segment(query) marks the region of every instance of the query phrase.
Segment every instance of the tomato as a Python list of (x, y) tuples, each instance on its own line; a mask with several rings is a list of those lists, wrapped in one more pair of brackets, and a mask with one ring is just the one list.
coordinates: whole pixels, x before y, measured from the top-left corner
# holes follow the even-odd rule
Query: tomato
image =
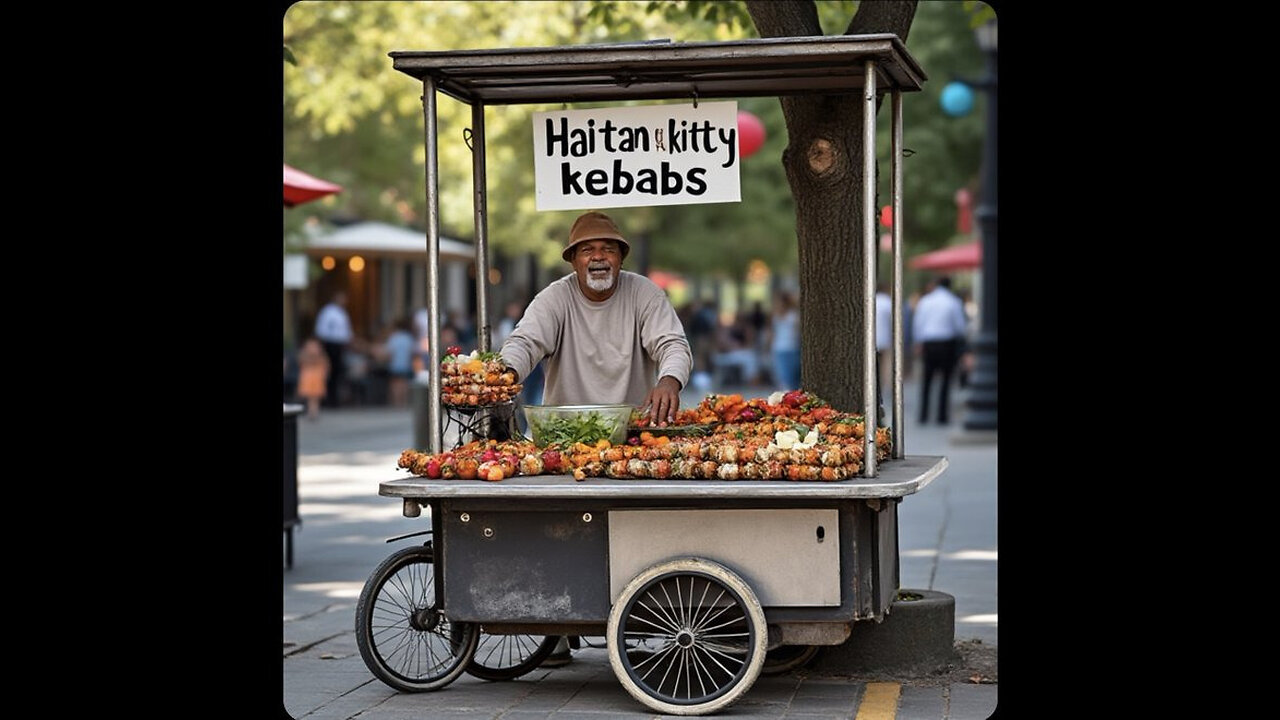
[(560, 452), (553, 450), (545, 450), (542, 454), (542, 459), (544, 468), (544, 472), (551, 473), (560, 473), (563, 469), (563, 458)]

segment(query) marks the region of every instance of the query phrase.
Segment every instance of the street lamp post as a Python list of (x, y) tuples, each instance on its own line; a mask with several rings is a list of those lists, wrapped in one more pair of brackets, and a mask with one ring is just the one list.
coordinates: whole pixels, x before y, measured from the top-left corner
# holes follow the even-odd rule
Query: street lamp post
[(980, 323), (974, 342), (975, 365), (970, 377), (970, 388), (963, 425), (966, 431), (996, 432), (998, 425), (998, 364), (997, 264), (998, 192), (997, 111), (998, 101), (997, 62), (997, 23), (993, 20), (976, 29), (977, 42), (987, 58), (987, 76), (975, 86), (987, 91), (988, 100), (979, 203), (975, 211), (982, 247)]

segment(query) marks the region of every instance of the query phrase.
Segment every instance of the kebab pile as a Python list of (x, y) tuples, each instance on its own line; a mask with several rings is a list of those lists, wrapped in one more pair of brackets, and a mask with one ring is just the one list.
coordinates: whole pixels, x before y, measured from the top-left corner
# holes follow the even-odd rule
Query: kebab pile
[[(571, 474), (580, 481), (590, 477), (625, 478), (747, 480), (834, 481), (855, 477), (861, 471), (864, 452), (864, 423), (861, 415), (837, 411), (815, 395), (798, 390), (745, 401), (741, 395), (709, 395), (696, 407), (677, 412), (676, 425), (711, 424), (710, 434), (698, 437), (659, 434), (638, 414), (632, 418), (632, 428), (639, 431), (624, 444), (614, 445), (604, 438), (592, 444), (578, 442), (566, 447), (554, 444), (541, 448), (529, 442), (477, 441), (435, 456), (408, 449), (402, 452), (397, 466), (421, 477), (499, 480), (516, 475)], [(875, 444), (878, 461), (890, 458), (892, 444), (888, 428), (877, 428)]]
[(462, 354), (459, 347), (450, 345), (441, 361), (442, 384), (441, 399), (445, 405), (471, 407), (487, 407), (510, 402), (522, 391), (522, 385), (516, 382), (515, 373), (508, 368), (498, 353), (473, 351), (469, 354)]

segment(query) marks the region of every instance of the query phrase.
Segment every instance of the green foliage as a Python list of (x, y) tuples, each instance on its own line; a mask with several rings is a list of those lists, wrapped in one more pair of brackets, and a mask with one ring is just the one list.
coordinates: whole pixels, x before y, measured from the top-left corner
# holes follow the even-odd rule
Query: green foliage
[[(908, 50), (924, 69), (929, 78), (920, 92), (904, 94), (903, 169), (904, 237), (909, 255), (944, 246), (955, 236), (957, 219), (956, 192), (963, 187), (976, 192), (983, 143), (984, 115), (980, 111), (958, 119), (942, 112), (940, 99), (943, 88), (955, 78), (975, 78), (982, 73), (983, 60), (963, 7), (959, 3), (926, 1), (919, 4), (907, 44)], [(878, 119), (878, 147), (882, 158), (889, 157), (891, 134), (887, 102)], [(879, 191), (882, 206), (891, 203), (891, 180), (888, 163), (882, 163)]]
[[(305, 2), (293, 4), (285, 15), (283, 123), (285, 162), (344, 186), (344, 192), (284, 212), (286, 245), (295, 244), (303, 226), (342, 217), (381, 221), (421, 228), (425, 222), (425, 156), (421, 83), (393, 69), (388, 53), (397, 50), (441, 50), (570, 45), (670, 38), (674, 42), (719, 41), (757, 36), (743, 3), (688, 0), (681, 2), (618, 1), (474, 2), (463, 0), (409, 2)], [(625, 233), (649, 238), (650, 266), (685, 273), (740, 278), (751, 260), (759, 257), (776, 270), (795, 268), (794, 204), (780, 159), (788, 144), (779, 102), (773, 98), (742, 98), (738, 107), (759, 117), (766, 128), (765, 145), (742, 163), (742, 203), (627, 208), (615, 214)], [(904, 164), (904, 221), (909, 253), (943, 244), (955, 233), (955, 190), (975, 182), (981, 149), (982, 113), (952, 119), (941, 112), (938, 97), (952, 74), (976, 75), (982, 66), (964, 4), (923, 0), (919, 6), (907, 47), (929, 75), (924, 91), (904, 96), (905, 147), (914, 151)], [(559, 244), (576, 213), (535, 211), (531, 114), (564, 106), (502, 105), (485, 109), (489, 237), (494, 251), (509, 255), (531, 253), (549, 268), (562, 267)], [(439, 94), (437, 108), (441, 230), (443, 235), (468, 241), (473, 233), (472, 155), (462, 136), (472, 125), (471, 107)], [(819, 19), (827, 33), (843, 33), (858, 4), (849, 0), (817, 1)], [(888, 109), (881, 112), (881, 158), (888, 157)], [(880, 205), (890, 202), (888, 164), (882, 162)]]
[(975, 29), (988, 22), (996, 20), (995, 9), (985, 3), (974, 0), (963, 0), (962, 5), (965, 11), (970, 16), (969, 23), (970, 29)]

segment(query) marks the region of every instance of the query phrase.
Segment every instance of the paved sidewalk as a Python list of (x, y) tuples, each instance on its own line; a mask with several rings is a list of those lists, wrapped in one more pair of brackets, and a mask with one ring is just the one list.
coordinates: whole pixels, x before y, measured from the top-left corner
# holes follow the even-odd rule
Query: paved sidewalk
[[(566, 668), (541, 669), (512, 682), (488, 682), (464, 675), (443, 689), (427, 693), (399, 693), (373, 676), (359, 655), (354, 634), (355, 605), (366, 578), (385, 556), (422, 538), (386, 544), (388, 538), (429, 528), (428, 518), (403, 518), (399, 501), (377, 495), (379, 482), (408, 476), (395, 465), (401, 450), (413, 445), (412, 415), (408, 409), (357, 408), (325, 411), (317, 421), (299, 418), (299, 486), (301, 527), (295, 529), (293, 566), (283, 570), (283, 707), (292, 718), (311, 720), (453, 718), (554, 719), (651, 718), (657, 716), (629, 695), (614, 675), (601, 637), (585, 639), (602, 647), (583, 647)], [(901, 587), (934, 590), (955, 596), (955, 639), (974, 639), (994, 647), (997, 643), (997, 445), (953, 442), (963, 417), (963, 394), (953, 397), (953, 421), (949, 427), (917, 426), (912, 420), (916, 387), (907, 383), (904, 436), (907, 455), (946, 455), (950, 468), (919, 493), (906, 497), (898, 509)], [(802, 671), (758, 678), (741, 700), (719, 715), (740, 718), (896, 718), (900, 720), (982, 720), (990, 716), (998, 701), (998, 684), (955, 683), (940, 686), (928, 677), (916, 682), (885, 683)], [(685, 397), (686, 407), (700, 398)]]

